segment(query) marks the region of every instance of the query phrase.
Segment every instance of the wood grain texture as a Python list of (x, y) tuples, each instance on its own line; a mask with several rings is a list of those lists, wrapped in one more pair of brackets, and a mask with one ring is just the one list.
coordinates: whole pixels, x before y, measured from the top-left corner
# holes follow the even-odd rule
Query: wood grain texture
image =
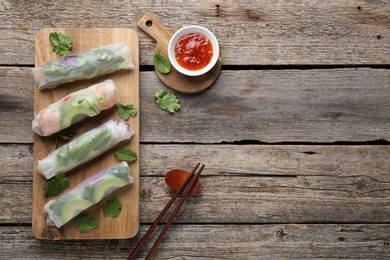
[[(224, 64), (234, 65), (327, 64), (389, 64), (390, 60), (388, 53), (390, 46), (389, 16), (390, 6), (387, 0), (368, 1), (354, 0), (345, 3), (337, 0), (292, 2), (288, 0), (272, 1), (261, 0), (257, 1), (215, 1), (209, 0), (184, 2), (177, 0), (162, 3), (161, 1), (131, 1), (113, 0), (102, 2), (69, 0), (66, 7), (60, 2), (53, 0), (41, 2), (3, 0), (0, 6), (1, 33), (0, 38), (0, 64), (33, 64), (33, 41), (35, 33), (41, 28), (50, 27), (120, 27), (136, 29), (137, 22), (146, 11), (153, 11), (167, 27), (179, 27), (183, 25), (198, 24), (211, 29), (219, 40), (224, 58)], [(153, 50), (155, 46), (154, 40), (139, 30), (141, 46), (141, 64), (153, 64)]]
[[(388, 259), (390, 255), (390, 225), (378, 225), (352, 224), (346, 225), (334, 224), (296, 225), (276, 224), (269, 225), (173, 225), (156, 252), (155, 259), (297, 259), (330, 258), (341, 259), (345, 258), (360, 259)], [(36, 258), (43, 259), (125, 259), (145, 232), (148, 226), (143, 225), (139, 234), (135, 239), (102, 241), (39, 241), (32, 238), (30, 227), (0, 227), (0, 255), (2, 259)], [(150, 241), (139, 254), (137, 259), (143, 259), (151, 245)]]
[[(145, 142), (185, 142), (214, 143), (247, 140), (266, 142), (322, 142), (390, 140), (390, 70), (359, 68), (353, 69), (296, 70), (223, 71), (213, 87), (201, 94), (192, 96), (177, 94), (182, 106), (181, 111), (173, 115), (158, 109), (155, 103), (154, 92), (165, 88), (154, 72), (141, 72), (140, 98), (141, 102), (141, 126), (140, 141)], [(0, 67), (0, 86), (1, 96), (0, 115), (4, 119), (0, 121), (0, 142), (32, 143), (31, 125), (33, 105), (31, 98), (33, 79), (29, 68), (12, 68)]]
[[(37, 68), (48, 61), (59, 59), (57, 55), (52, 52), (52, 48), (48, 39), (50, 32), (57, 31), (69, 36), (73, 39), (73, 46), (72, 53), (76, 53), (86, 49), (122, 42), (130, 48), (135, 69), (131, 70), (123, 70), (94, 79), (75, 82), (67, 85), (41, 91), (36, 87), (34, 93), (34, 115), (54, 102), (59, 100), (69, 94), (111, 78), (115, 82), (122, 104), (132, 104), (139, 109), (139, 55), (138, 36), (134, 30), (117, 28), (109, 29), (61, 29), (43, 29), (36, 35), (35, 58)], [(94, 230), (88, 233), (79, 232), (71, 223), (65, 225), (59, 230), (54, 227), (47, 227), (46, 222), (47, 215), (43, 206), (50, 200), (43, 197), (43, 188), (48, 181), (37, 171), (37, 161), (45, 158), (53, 150), (55, 138), (51, 137), (41, 137), (35, 133), (34, 137), (33, 190), (33, 214), (32, 225), (34, 236), (40, 239), (108, 239), (133, 237), (138, 232), (139, 224), (139, 165), (138, 161), (129, 164), (130, 170), (133, 177), (133, 183), (117, 191), (106, 199), (99, 203), (100, 207), (108, 200), (115, 196), (122, 204), (123, 214), (113, 219), (104, 217), (102, 210), (96, 216), (99, 223), (99, 230)], [(84, 180), (105, 169), (119, 163), (110, 153), (105, 153), (97, 158), (74, 169), (67, 174), (70, 181), (70, 188), (75, 187)], [(100, 115), (86, 120), (72, 127), (79, 135), (101, 125), (111, 119), (118, 119), (115, 109), (104, 110)], [(128, 120), (135, 132), (134, 136), (129, 141), (121, 142), (120, 147), (128, 147), (139, 154), (139, 114), (137, 116)], [(87, 214), (97, 211), (98, 206), (94, 206), (87, 210)]]
[[(167, 74), (160, 73), (156, 67), (155, 69), (157, 74), (161, 81), (165, 83), (167, 86), (176, 91), (187, 94), (192, 94), (204, 91), (212, 85), (219, 75), (222, 65), (222, 55), (219, 55), (219, 59), (213, 68), (208, 72), (203, 75), (197, 76), (198, 77), (187, 76), (178, 72), (172, 65), (172, 71)], [(168, 59), (168, 47), (170, 39), (176, 30), (174, 29), (166, 29), (163, 25), (151, 12), (147, 12), (137, 23), (140, 28), (156, 40), (156, 49), (164, 56)], [(151, 25), (147, 23), (151, 21)]]
[[(140, 186), (140, 217), (142, 223), (152, 223), (172, 194), (164, 183), (163, 177), (168, 170), (176, 168), (189, 169), (198, 160), (206, 165), (203, 175), (203, 189), (199, 196), (189, 198), (176, 220), (179, 223), (310, 223), (318, 222), (335, 223), (367, 222), (387, 223), (390, 212), (390, 177), (387, 172), (390, 167), (390, 146), (332, 146), (294, 145), (165, 145), (141, 145), (140, 158), (141, 177)], [(27, 145), (2, 144), (0, 148), (0, 154), (8, 152), (8, 156), (0, 159), (0, 209), (0, 223), (31, 223), (31, 170), (32, 160), (31, 147)], [(20, 157), (20, 164), (10, 162), (10, 158)]]

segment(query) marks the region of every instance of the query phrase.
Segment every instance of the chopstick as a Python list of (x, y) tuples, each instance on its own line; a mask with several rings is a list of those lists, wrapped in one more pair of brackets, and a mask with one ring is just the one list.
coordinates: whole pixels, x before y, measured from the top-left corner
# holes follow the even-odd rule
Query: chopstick
[(150, 250), (145, 259), (150, 259), (152, 255), (153, 255), (164, 236), (171, 225), (176, 216), (183, 204), (185, 200), (196, 184), (199, 176), (203, 170), (205, 166), (203, 163), (198, 172), (197, 170), (201, 164), (198, 162), (191, 172), (191, 173), (184, 182), (178, 191), (174, 194), (170, 200), (144, 235), (138, 243), (135, 248), (132, 252), (127, 259), (130, 260), (134, 259), (137, 254), (142, 247), (165, 215), (176, 199), (183, 191), (187, 186), (189, 187), (184, 193), (182, 197), (165, 225), (164, 226), (161, 232)]

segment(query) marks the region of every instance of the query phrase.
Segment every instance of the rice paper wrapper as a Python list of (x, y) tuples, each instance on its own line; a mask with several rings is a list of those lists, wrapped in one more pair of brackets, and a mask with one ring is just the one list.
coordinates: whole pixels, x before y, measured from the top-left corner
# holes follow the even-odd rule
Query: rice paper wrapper
[(37, 162), (37, 169), (47, 180), (61, 173), (65, 173), (84, 163), (93, 159), (113, 147), (121, 141), (130, 139), (134, 134), (134, 130), (127, 121), (112, 119), (102, 125), (84, 133), (75, 139), (52, 152), (45, 158)]
[(54, 225), (59, 228), (79, 214), (91, 206), (97, 203), (119, 188), (124, 186), (133, 182), (133, 178), (130, 173), (130, 168), (126, 162), (123, 162), (106, 169), (86, 179), (81, 183), (79, 185), (63, 194), (59, 199), (51, 200), (43, 207), (48, 215), (47, 222), (48, 225)]
[(88, 117), (92, 117), (98, 115), (103, 110), (109, 109), (120, 102), (120, 97), (117, 89), (114, 83), (111, 79), (109, 79), (93, 85), (89, 87), (72, 93), (64, 97), (60, 100), (50, 105), (39, 112), (32, 122), (32, 130), (36, 133), (42, 136), (48, 136), (58, 132), (74, 124), (79, 122)]
[(134, 69), (134, 65), (130, 48), (121, 42), (87, 50), (76, 54), (72, 54), (57, 60), (45, 63), (42, 67), (33, 68), (32, 70), (35, 82), (37, 83), (39, 89), (53, 88), (61, 84), (77, 81), (78, 80), (89, 79), (117, 71), (123, 69)]

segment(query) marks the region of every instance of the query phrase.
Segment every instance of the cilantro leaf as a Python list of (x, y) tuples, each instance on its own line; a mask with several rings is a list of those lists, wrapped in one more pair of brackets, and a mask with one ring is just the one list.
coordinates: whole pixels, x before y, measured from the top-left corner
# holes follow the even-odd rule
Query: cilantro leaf
[(137, 114), (137, 109), (134, 105), (130, 104), (126, 105), (119, 104), (118, 106), (117, 104), (118, 113), (120, 118), (124, 120), (128, 120), (130, 116), (131, 117), (135, 117)]
[(168, 92), (164, 90), (160, 90), (154, 93), (155, 98), (159, 99), (157, 98), (163, 98), (167, 93), (168, 95)]
[(89, 217), (86, 215), (80, 215), (74, 218), (74, 223), (76, 227), (77, 228), (78, 228), (80, 232), (88, 232), (98, 227), (98, 223), (95, 217)]
[(137, 154), (132, 150), (129, 148), (126, 147), (119, 149), (114, 152), (114, 156), (117, 160), (122, 161), (127, 161), (129, 162), (137, 160)]
[(154, 95), (156, 99), (156, 102), (159, 108), (163, 110), (167, 111), (171, 113), (175, 113), (175, 112), (179, 111), (180, 107), (180, 102), (175, 95), (171, 94), (164, 90), (157, 91)]
[(165, 57), (156, 49), (154, 53), (154, 64), (156, 68), (159, 72), (163, 74), (167, 74), (171, 72), (172, 68), (170, 63), (168, 59)]
[(107, 202), (104, 206), (103, 213), (105, 217), (110, 217), (115, 218), (119, 216), (121, 212), (122, 208), (122, 206), (121, 201), (120, 203), (118, 199), (114, 199), (112, 200)]
[(44, 193), (45, 198), (53, 197), (58, 195), (66, 189), (69, 185), (69, 179), (64, 175), (66, 174), (59, 174), (51, 179), (51, 180), (47, 182), (47, 184), (43, 187)]
[(53, 32), (49, 34), (49, 36), (50, 42), (53, 47), (52, 51), (62, 56), (65, 56), (69, 54), (73, 46), (72, 39), (71, 41), (70, 37), (64, 35), (61, 33)]

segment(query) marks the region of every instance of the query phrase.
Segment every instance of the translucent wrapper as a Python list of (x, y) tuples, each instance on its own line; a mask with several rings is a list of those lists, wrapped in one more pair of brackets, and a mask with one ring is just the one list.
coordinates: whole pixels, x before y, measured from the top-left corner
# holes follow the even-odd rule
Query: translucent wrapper
[(45, 63), (42, 67), (33, 68), (32, 71), (36, 82), (40, 90), (47, 88), (53, 88), (61, 84), (76, 81), (76, 80), (89, 79), (123, 69), (133, 69), (134, 65), (131, 54), (131, 50), (123, 43), (118, 43), (110, 45), (103, 46), (67, 56), (57, 60)]
[(122, 141), (129, 139), (134, 135), (134, 131), (128, 122), (121, 120), (109, 120), (108, 122), (81, 135), (72, 141), (62, 146), (49, 154), (46, 158), (39, 160), (37, 166), (38, 172), (42, 174), (47, 179), (49, 179), (60, 173), (65, 173), (78, 166), (100, 155)]
[(85, 180), (73, 189), (66, 192), (58, 199), (49, 201), (44, 207), (44, 208), (48, 215), (47, 223), (50, 225), (54, 225), (59, 228), (86, 209), (97, 203), (117, 189), (133, 182), (133, 178), (130, 174), (130, 170), (126, 162), (122, 162), (112, 167), (106, 169)]
[(93, 85), (89, 87), (70, 94), (40, 111), (32, 122), (32, 130), (36, 133), (42, 136), (47, 136), (58, 132), (86, 118), (98, 115), (102, 110), (109, 109), (120, 101), (119, 94), (113, 80), (106, 80), (106, 81)]

